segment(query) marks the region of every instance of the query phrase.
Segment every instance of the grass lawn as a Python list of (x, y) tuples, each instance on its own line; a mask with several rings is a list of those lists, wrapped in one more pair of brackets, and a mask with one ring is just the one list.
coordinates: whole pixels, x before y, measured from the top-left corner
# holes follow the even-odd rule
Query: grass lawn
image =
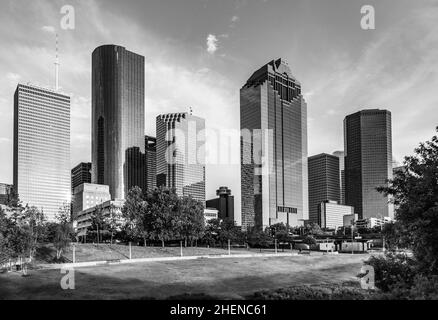
[(199, 259), (187, 261), (153, 262), (135, 264), (104, 266), (75, 269), (75, 290), (61, 290), (60, 281), (63, 276), (59, 270), (32, 270), (30, 277), (23, 277), (17, 273), (0, 274), (0, 299), (163, 299), (181, 296), (185, 294), (203, 294), (221, 299), (241, 299), (257, 291), (282, 288), (291, 286), (339, 283), (347, 281), (357, 281), (356, 275), (360, 272), (363, 260), (367, 259), (369, 255), (339, 255), (322, 255), (258, 258)]
[[(77, 244), (75, 256), (77, 262), (103, 261), (110, 260), (122, 260), (129, 259), (129, 245), (89, 244)], [(152, 247), (132, 246), (132, 259), (145, 258), (168, 257), (179, 257), (181, 254), (180, 247)], [(183, 247), (183, 256), (221, 255), (228, 254), (228, 248), (185, 247)], [(42, 245), (37, 251), (36, 264), (52, 263), (56, 253), (52, 245)], [(260, 249), (232, 248), (230, 254), (260, 253)], [(72, 246), (63, 253), (64, 262), (72, 262), (73, 258), (73, 253)], [(274, 253), (275, 249), (262, 249), (261, 253)], [(284, 252), (292, 252), (289, 250), (285, 250)], [(277, 252), (282, 252), (280, 248)]]

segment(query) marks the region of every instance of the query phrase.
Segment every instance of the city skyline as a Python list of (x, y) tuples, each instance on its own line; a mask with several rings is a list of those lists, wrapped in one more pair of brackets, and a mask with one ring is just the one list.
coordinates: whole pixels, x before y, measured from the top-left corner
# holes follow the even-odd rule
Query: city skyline
[[(77, 17), (76, 29), (71, 31), (59, 30), (59, 3), (40, 1), (22, 6), (12, 1), (6, 1), (0, 19), (9, 28), (2, 28), (0, 36), (16, 53), (19, 64), (3, 53), (0, 58), (0, 70), (7, 76), (1, 80), (0, 99), (0, 137), (2, 150), (12, 150), (12, 93), (18, 81), (54, 85), (53, 69), (54, 55), (54, 29), (60, 32), (60, 85), (68, 92), (72, 92), (72, 167), (78, 163), (91, 160), (91, 89), (91, 65), (90, 52), (99, 45), (107, 43), (120, 43), (146, 57), (146, 92), (150, 91), (150, 95), (146, 94), (146, 134), (154, 136), (154, 120), (160, 109), (175, 109), (173, 101), (178, 100), (184, 106), (193, 106), (196, 113), (206, 118), (207, 125), (238, 128), (238, 89), (250, 72), (269, 59), (281, 56), (290, 61), (299, 60), (301, 64), (292, 64), (293, 72), (303, 82), (309, 107), (309, 155), (342, 149), (342, 120), (346, 114), (370, 107), (386, 107), (394, 112), (394, 152), (396, 160), (400, 161), (404, 155), (410, 154), (418, 142), (426, 139), (435, 126), (433, 119), (422, 115), (433, 111), (436, 100), (430, 93), (435, 81), (426, 81), (437, 67), (428, 63), (436, 53), (436, 24), (432, 17), (437, 8), (428, 2), (417, 4), (403, 1), (398, 5), (374, 3), (379, 17), (376, 30), (368, 32), (361, 30), (358, 23), (361, 3), (357, 1), (336, 1), (352, 14), (342, 18), (327, 4), (310, 4), (296, 0), (289, 4), (274, 1), (250, 3), (230, 1), (219, 10), (214, 3), (188, 1), (180, 12), (184, 17), (175, 21), (166, 26), (152, 16), (169, 3), (148, 3), (148, 10), (142, 10), (141, 2), (134, 2), (119, 15), (119, 4), (106, 5), (98, 1), (83, 3), (72, 1)], [(276, 44), (284, 32), (268, 39), (276, 50), (262, 50), (255, 40), (263, 35), (252, 33), (254, 22), (250, 17), (264, 18), (282, 12), (303, 16), (296, 23), (311, 15), (313, 24), (307, 31), (289, 26), (285, 29), (293, 35), (290, 48), (283, 48)], [(213, 197), (217, 186), (225, 184), (235, 191), (236, 199), (240, 199), (239, 182), (236, 178), (240, 170), (238, 164), (227, 166), (207, 165), (207, 198)], [(2, 152), (0, 159), (0, 182), (12, 183), (12, 152)], [(336, 42), (336, 48), (324, 40), (321, 44), (331, 48), (320, 53), (328, 55), (325, 64), (318, 51), (320, 38), (329, 38)], [(184, 85), (169, 96), (164, 95), (172, 79)], [(280, 18), (273, 26), (267, 26), (263, 33), (275, 35), (273, 29), (283, 26)], [(406, 55), (394, 55), (392, 48), (403, 42)], [(424, 46), (417, 49), (414, 40), (426, 30)], [(18, 11), (27, 24), (19, 25), (10, 18)], [(190, 12), (205, 13), (202, 19), (193, 19)], [(197, 25), (190, 27), (184, 27), (183, 20), (192, 21)], [(214, 35), (211, 46), (207, 47), (206, 40), (209, 34)], [(150, 19), (139, 18), (138, 12), (145, 12)], [(399, 76), (402, 71), (409, 79), (403, 82)], [(401, 39), (401, 32), (410, 32), (409, 37)], [(417, 55), (422, 55), (421, 62), (411, 58)], [(32, 41), (22, 37), (23, 29)], [(177, 39), (185, 34), (184, 44)], [(416, 98), (408, 93), (413, 90), (417, 92)], [(233, 148), (234, 156), (238, 155), (238, 149)], [(195, 89), (203, 94), (194, 96)], [(337, 19), (337, 23), (329, 23), (330, 19)], [(250, 45), (252, 52), (242, 47)], [(224, 119), (219, 125), (214, 119)], [(34, 58), (42, 63), (32, 64)], [(325, 90), (330, 82), (332, 90)], [(391, 22), (386, 21), (384, 17), (391, 17)], [(333, 102), (327, 108), (327, 101)], [(325, 31), (318, 34), (323, 26)], [(295, 5), (301, 10), (293, 10)], [(273, 8), (272, 3), (280, 4)], [(212, 22), (207, 25), (204, 19)]]

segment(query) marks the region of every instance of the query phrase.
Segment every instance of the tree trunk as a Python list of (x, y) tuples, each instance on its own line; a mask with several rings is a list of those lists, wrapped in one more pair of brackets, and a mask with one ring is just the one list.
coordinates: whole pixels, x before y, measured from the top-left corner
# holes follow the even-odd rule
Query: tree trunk
[(161, 240), (162, 244), (162, 248), (166, 247), (165, 246), (164, 240)]
[(185, 238), (185, 243), (184, 247), (187, 247), (187, 238)]
[(144, 239), (144, 247), (147, 247), (147, 240), (145, 236)]

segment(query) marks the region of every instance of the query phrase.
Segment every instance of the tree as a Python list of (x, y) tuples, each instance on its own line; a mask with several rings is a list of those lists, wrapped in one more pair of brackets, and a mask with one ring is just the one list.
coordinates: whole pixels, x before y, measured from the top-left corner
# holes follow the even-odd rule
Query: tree
[(392, 201), (396, 208), (396, 219), (400, 224), (404, 234), (408, 238), (415, 257), (418, 262), (420, 270), (426, 273), (438, 274), (438, 138), (435, 134), (431, 140), (421, 144), (415, 150), (415, 155), (405, 157), (404, 162), (405, 169), (400, 172), (385, 186), (379, 187), (378, 190), (384, 194), (392, 197)]
[(21, 222), (23, 230), (28, 233), (28, 236), (25, 238), (29, 240), (28, 248), (29, 246), (29, 256), (31, 262), (36, 252), (39, 241), (40, 242), (44, 239), (46, 231), (46, 220), (43, 212), (38, 210), (36, 207), (30, 207), (26, 206), (23, 218)]
[(259, 228), (253, 227), (248, 233), (248, 244), (252, 247), (256, 247), (260, 248), (260, 253), (262, 248), (266, 248), (271, 244), (272, 240), (270, 233), (271, 232), (267, 229), (263, 231), (258, 229)]
[(104, 211), (103, 205), (97, 205), (94, 211), (91, 216), (91, 229), (92, 231), (96, 231), (97, 239), (97, 244), (99, 244), (102, 240), (102, 233), (106, 228), (105, 212)]
[(221, 221), (218, 235), (218, 239), (221, 244), (222, 248), (229, 240), (232, 242), (238, 240), (239, 236), (239, 231), (236, 225), (235, 221), (229, 219), (225, 219)]
[(305, 227), (304, 233), (307, 235), (323, 235), (324, 233), (321, 229), (319, 225), (316, 223), (312, 223), (314, 222), (307, 224)]
[(70, 208), (71, 208), (69, 204), (64, 204), (59, 210), (58, 214), (55, 217), (57, 221), (54, 232), (53, 244), (56, 250), (56, 256), (57, 260), (61, 259), (62, 254), (63, 250), (67, 248), (70, 244), (73, 236), (74, 236), (74, 232), (73, 227), (71, 220)]
[(111, 234), (111, 244), (113, 244), (113, 238), (115, 233), (120, 231), (121, 230), (122, 222), (121, 224), (122, 219), (122, 215), (120, 211), (113, 205), (115, 204), (111, 204), (109, 208), (109, 210), (108, 214), (104, 216), (103, 221), (104, 219), (104, 224), (108, 230)]
[(219, 243), (219, 234), (221, 227), (221, 220), (219, 219), (211, 219), (206, 223), (204, 235), (203, 240), (210, 246), (215, 246), (218, 241)]
[(193, 245), (193, 241), (201, 238), (204, 232), (205, 228), (205, 222), (203, 210), (203, 204), (199, 201), (194, 200), (192, 197), (183, 197), (178, 199), (178, 203), (176, 213), (177, 214), (172, 217), (174, 229), (180, 238), (185, 241), (185, 246), (187, 246), (187, 242), (190, 241), (192, 247)]
[(148, 203), (145, 199), (144, 195), (142, 191), (139, 187), (134, 187), (129, 191), (124, 205), (122, 209), (122, 216), (126, 222), (125, 228), (127, 235), (131, 238), (141, 238), (144, 242), (145, 247), (147, 243), (147, 239), (150, 237), (151, 227), (151, 217), (148, 211)]
[(149, 204), (147, 211), (150, 218), (149, 223), (150, 223), (151, 237), (153, 239), (161, 241), (163, 248), (166, 240), (167, 241), (178, 237), (176, 228), (177, 224), (174, 217), (178, 215), (179, 205), (179, 199), (175, 191), (176, 190), (170, 190), (162, 187), (149, 194), (147, 199)]

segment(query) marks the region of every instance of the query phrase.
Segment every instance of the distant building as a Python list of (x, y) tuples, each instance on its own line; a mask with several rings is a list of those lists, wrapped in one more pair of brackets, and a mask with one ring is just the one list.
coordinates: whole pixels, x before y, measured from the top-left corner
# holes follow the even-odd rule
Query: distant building
[(24, 205), (34, 206), (42, 210), (48, 220), (53, 220), (61, 207), (70, 202), (71, 198), (70, 136), (70, 97), (59, 92), (31, 85), (18, 84), (14, 98), (14, 147), (13, 174), (14, 188)]
[(366, 228), (383, 227), (384, 224), (391, 223), (393, 221), (395, 221), (393, 219), (389, 217), (377, 218), (371, 217), (373, 218), (361, 219), (357, 221), (355, 226), (358, 228)]
[(92, 182), (96, 184), (108, 185), (113, 199), (124, 199), (131, 188), (137, 186), (144, 190), (146, 186), (145, 179), (145, 145), (144, 141), (145, 123), (145, 57), (129, 51), (123, 47), (115, 45), (105, 45), (96, 48), (92, 54)]
[(283, 59), (277, 59), (266, 64), (252, 74), (240, 91), (240, 127), (242, 132), (241, 145), (241, 151), (242, 229), (246, 230), (251, 227), (263, 228), (278, 223), (282, 223), (292, 226), (303, 225), (303, 221), (308, 219), (307, 148), (307, 106), (302, 94), (301, 84), (293, 75), (289, 66)]
[(320, 217), (318, 212), (322, 202), (330, 200), (339, 203), (340, 201), (340, 186), (339, 163), (339, 157), (327, 154), (320, 154), (308, 158), (308, 176), (309, 208), (309, 222), (318, 223)]
[(173, 114), (160, 115), (156, 118), (157, 134), (157, 187), (164, 186), (170, 188), (174, 188), (178, 196), (190, 196), (204, 204), (205, 202), (205, 153), (203, 153), (205, 142), (205, 120), (187, 113), (175, 113)]
[(156, 180), (157, 171), (156, 160), (156, 146), (157, 142), (155, 137), (145, 136), (145, 148), (146, 166), (145, 170), (146, 176), (146, 190), (153, 190), (157, 187)]
[(355, 224), (358, 220), (358, 214), (351, 214), (347, 215), (344, 215), (343, 220), (343, 226), (345, 227), (349, 227), (353, 224)]
[(345, 204), (345, 155), (344, 151), (337, 151), (333, 153), (333, 155), (338, 157), (339, 159), (340, 180), (340, 204)]
[(102, 210), (104, 216), (110, 214), (111, 210), (115, 210), (120, 213), (122, 209), (124, 204), (124, 200), (116, 200), (112, 201), (107, 201), (94, 207), (79, 212), (75, 218), (74, 223), (77, 233), (77, 235), (81, 237), (86, 236), (88, 230), (92, 225), (92, 217), (94, 213), (98, 210)]
[(84, 162), (79, 164), (71, 170), (71, 174), (72, 192), (73, 192), (75, 188), (82, 184), (87, 183), (91, 183), (91, 172), (92, 166), (91, 162), (85, 163)]
[(363, 110), (346, 117), (344, 121), (345, 155), (346, 204), (354, 207), (360, 219), (375, 218), (382, 216), (390, 217), (394, 217), (394, 206), (389, 202), (390, 198), (377, 191), (376, 188), (380, 186), (388, 186), (387, 180), (391, 180), (393, 176), (392, 161), (392, 142), (391, 113), (386, 110), (373, 109), (369, 110)]
[(85, 183), (76, 187), (73, 192), (72, 210), (72, 214), (73, 218), (80, 212), (87, 209), (94, 207), (107, 201), (111, 200), (111, 196), (109, 190), (109, 186)]
[(8, 203), (10, 194), (13, 187), (12, 185), (8, 184), (0, 183), (0, 204), (5, 205)]
[(344, 216), (354, 215), (354, 208), (350, 206), (341, 205), (334, 201), (325, 201), (320, 204), (319, 209), (319, 216), (318, 223), (321, 228), (334, 229), (344, 226)]
[(235, 221), (234, 212), (234, 196), (231, 195), (231, 190), (226, 187), (220, 187), (216, 193), (219, 198), (212, 199), (206, 201), (206, 208), (214, 208), (218, 210), (219, 214), (219, 219), (225, 220), (226, 219), (230, 220)]
[(218, 210), (214, 208), (207, 208), (205, 209), (204, 210), (204, 214), (205, 222), (207, 222), (214, 219), (218, 219)]

